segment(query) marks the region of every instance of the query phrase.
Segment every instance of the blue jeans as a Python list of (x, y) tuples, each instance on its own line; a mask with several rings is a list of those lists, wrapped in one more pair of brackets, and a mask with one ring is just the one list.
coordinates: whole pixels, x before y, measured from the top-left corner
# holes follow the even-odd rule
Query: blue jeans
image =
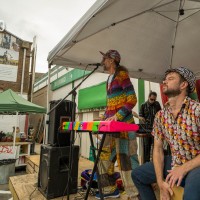
[[(133, 181), (139, 192), (142, 200), (156, 200), (156, 197), (153, 190), (151, 186), (152, 183), (156, 183), (156, 177), (153, 163), (152, 162), (148, 162), (143, 165), (139, 167), (138, 167), (132, 171), (132, 177)], [(199, 167), (190, 171), (184, 178), (181, 184), (182, 187), (184, 187), (184, 200), (200, 200), (200, 167)], [(171, 156), (165, 156), (164, 163), (164, 169), (163, 174), (165, 179), (168, 173), (167, 170), (171, 169)]]

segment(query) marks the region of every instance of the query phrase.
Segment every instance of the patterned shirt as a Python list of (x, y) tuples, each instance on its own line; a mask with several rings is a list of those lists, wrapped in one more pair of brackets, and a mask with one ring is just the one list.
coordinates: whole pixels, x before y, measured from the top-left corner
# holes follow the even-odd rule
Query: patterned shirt
[(153, 132), (152, 133), (156, 139), (166, 140), (169, 144), (171, 149), (172, 157), (172, 166), (179, 166), (190, 160), (194, 158), (200, 154), (200, 118), (199, 120), (200, 112), (200, 103), (197, 102), (188, 97), (186, 97), (183, 102), (182, 107), (175, 120), (170, 108), (166, 107), (157, 113), (154, 122)]
[(106, 110), (104, 115), (105, 119), (111, 117), (115, 115), (117, 116), (118, 121), (124, 121), (132, 123), (134, 122), (132, 111), (133, 107), (137, 104), (137, 100), (134, 88), (126, 71), (121, 71), (116, 75), (115, 73), (110, 84), (110, 87), (107, 86), (107, 105)]

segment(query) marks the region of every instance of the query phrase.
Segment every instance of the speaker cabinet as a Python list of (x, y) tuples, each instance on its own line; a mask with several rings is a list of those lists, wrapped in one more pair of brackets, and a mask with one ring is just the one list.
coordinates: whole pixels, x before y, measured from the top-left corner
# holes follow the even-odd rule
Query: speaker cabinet
[[(49, 145), (42, 145), (41, 147), (40, 160), (40, 164), (38, 178), (38, 187), (41, 192), (47, 199), (51, 199), (56, 197), (63, 196), (67, 194), (67, 187), (69, 187), (69, 193), (72, 194), (77, 193), (78, 177), (78, 170), (79, 150), (79, 146), (74, 146), (73, 148), (72, 169), (69, 175), (69, 160), (70, 148), (69, 146), (61, 147), (53, 147)], [(70, 180), (68, 184), (68, 177), (70, 174)]]
[[(48, 144), (50, 144), (54, 146), (69, 146), (70, 144), (70, 131), (61, 131), (62, 123), (66, 121), (71, 121), (72, 111), (73, 106), (73, 102), (72, 101), (64, 100), (61, 104), (52, 111), (49, 116), (48, 135)], [(51, 101), (50, 104), (50, 109), (51, 109), (56, 106), (59, 101)]]

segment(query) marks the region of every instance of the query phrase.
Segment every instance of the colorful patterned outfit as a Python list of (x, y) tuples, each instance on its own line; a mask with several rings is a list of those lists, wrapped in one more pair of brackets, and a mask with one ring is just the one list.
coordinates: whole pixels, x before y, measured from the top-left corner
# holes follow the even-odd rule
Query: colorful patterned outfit
[[(118, 166), (121, 171), (121, 175), (125, 189), (126, 193), (130, 198), (138, 196), (138, 192), (132, 181), (131, 176), (131, 171), (139, 165), (137, 154), (137, 148), (136, 137), (134, 132), (123, 132), (119, 133), (107, 135), (104, 144), (103, 151), (100, 158), (100, 166), (99, 171), (101, 175), (101, 183), (105, 193), (110, 192), (111, 186), (115, 186), (115, 180), (111, 177), (114, 172), (114, 164), (117, 157)], [(125, 71), (120, 71), (114, 74), (113, 78), (108, 78), (107, 87), (107, 107), (104, 115), (105, 119), (116, 115), (119, 122), (120, 121), (131, 123), (134, 123), (132, 112), (132, 108), (136, 105), (137, 101), (136, 94), (127, 72)]]
[(200, 114), (200, 103), (197, 102), (188, 97), (186, 97), (183, 103), (182, 107), (175, 120), (169, 107), (167, 107), (157, 113), (154, 123), (154, 131), (151, 133), (157, 138), (163, 140), (165, 139), (169, 144), (171, 149), (172, 157), (172, 167), (179, 166), (192, 159), (200, 154), (200, 118), (199, 120)]

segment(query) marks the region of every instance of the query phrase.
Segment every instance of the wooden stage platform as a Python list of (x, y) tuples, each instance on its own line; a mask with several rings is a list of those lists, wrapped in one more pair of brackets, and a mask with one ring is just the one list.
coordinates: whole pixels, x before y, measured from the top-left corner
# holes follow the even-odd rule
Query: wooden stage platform
[[(34, 156), (29, 156), (26, 158), (27, 164), (27, 168), (26, 170), (29, 174), (10, 177), (9, 182), (9, 188), (12, 194), (13, 198), (13, 200), (44, 200), (46, 199), (37, 188), (38, 176), (37, 169), (39, 169), (39, 162), (40, 156), (38, 155), (32, 155)], [(93, 167), (93, 162), (90, 161), (84, 158), (80, 157), (79, 162), (79, 172), (78, 185), (80, 185), (80, 174), (83, 170), (88, 169)], [(66, 197), (60, 197), (58, 198), (53, 199), (55, 200), (65, 200), (68, 198)], [(78, 194), (72, 194), (74, 195), (70, 195), (70, 199), (76, 199), (74, 198), (78, 196)], [(92, 200), (96, 199), (94, 198), (96, 197), (91, 196), (87, 199)], [(56, 183), (54, 184), (58, 184), (60, 183)]]
[[(40, 156), (38, 155), (34, 155), (30, 156), (27, 156), (26, 160), (27, 166), (26, 171), (28, 174), (10, 177), (9, 182), (9, 188), (12, 194), (13, 198), (13, 200), (44, 200), (46, 199), (38, 189), (37, 187), (38, 177), (39, 164)], [(92, 169), (93, 167), (93, 162), (92, 162), (87, 159), (80, 157), (79, 162), (79, 169), (78, 174), (79, 172), (78, 179), (78, 185), (80, 185), (80, 173), (86, 169)], [(78, 194), (71, 194), (70, 196), (70, 200), (75, 199), (80, 199), (80, 195)], [(126, 200), (128, 199), (126, 194), (121, 194), (119, 200)], [(54, 200), (65, 200), (67, 199), (66, 195), (65, 197), (61, 197), (53, 199)], [(95, 200), (94, 196), (89, 195), (88, 199), (91, 200)], [(159, 197), (159, 191), (158, 192), (157, 190), (156, 195), (159, 200), (158, 195)], [(114, 170), (118, 171), (118, 167)], [(60, 183), (56, 183), (54, 184), (58, 184)]]

